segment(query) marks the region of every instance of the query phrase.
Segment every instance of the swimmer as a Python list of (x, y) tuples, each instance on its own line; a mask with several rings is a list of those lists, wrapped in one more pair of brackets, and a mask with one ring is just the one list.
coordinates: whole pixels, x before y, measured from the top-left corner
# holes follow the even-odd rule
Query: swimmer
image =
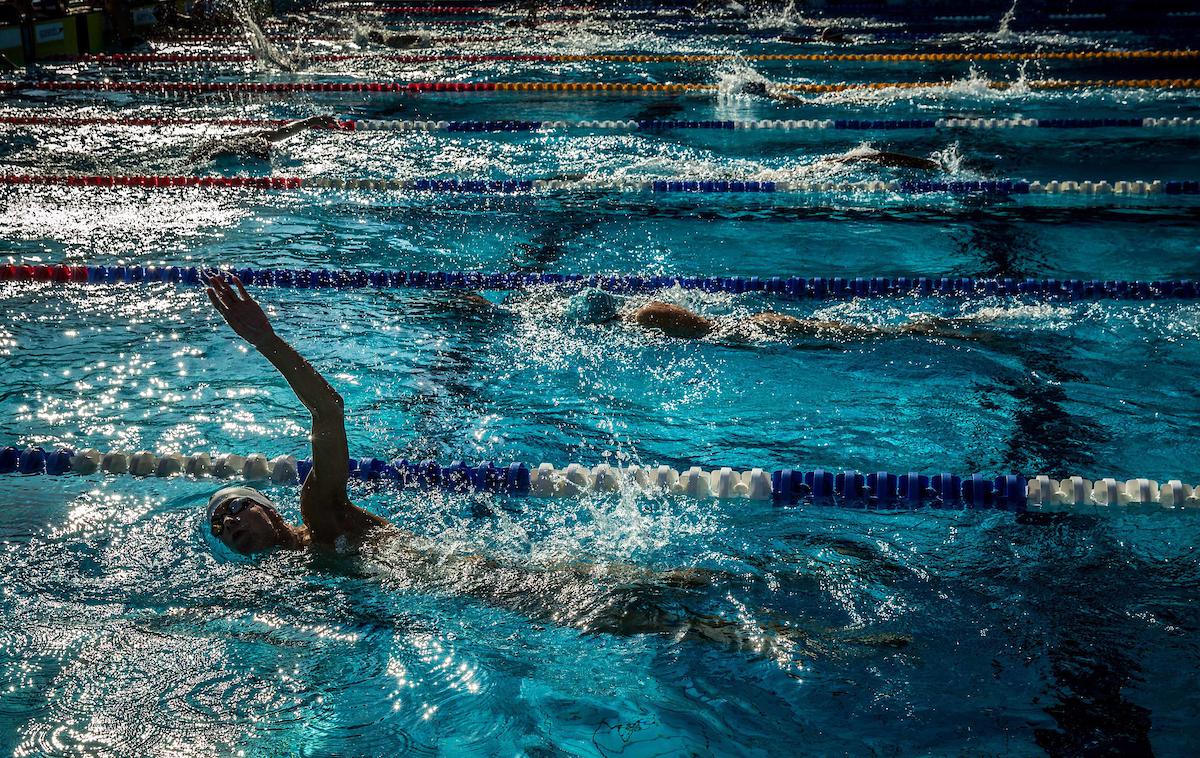
[(846, 33), (832, 27), (824, 27), (817, 34), (808, 36), (793, 35), (789, 34), (780, 35), (777, 39), (780, 42), (795, 44), (823, 43), (838, 44), (847, 44), (853, 41)]
[(305, 130), (313, 128), (336, 128), (340, 123), (332, 116), (314, 116), (301, 120), (295, 121), (277, 128), (211, 140), (205, 143), (188, 157), (188, 161), (196, 165), (223, 158), (228, 158), (270, 160), (273, 143), (279, 142)]
[(678, 305), (657, 301), (651, 301), (638, 307), (626, 307), (616, 295), (597, 289), (587, 289), (573, 296), (567, 306), (566, 317), (574, 322), (596, 324), (620, 321), (673, 338), (696, 339), (714, 336), (743, 340), (759, 338), (781, 341), (804, 338), (826, 338), (848, 341), (911, 335), (955, 339), (983, 339), (981, 334), (963, 329), (980, 323), (980, 319), (921, 316), (905, 324), (894, 326), (867, 326), (823, 319), (801, 318), (770, 311), (760, 312), (743, 319), (722, 322), (696, 313)]
[(779, 340), (811, 337), (844, 340), (858, 340), (915, 334), (934, 337), (967, 338), (967, 334), (950, 327), (955, 323), (949, 319), (922, 319), (893, 327), (856, 325), (847, 322), (795, 317), (770, 311), (756, 313), (743, 320), (723, 324), (695, 313), (680, 306), (657, 301), (653, 301), (623, 315), (623, 319), (645, 329), (658, 332), (670, 337), (690, 339), (701, 338), (716, 334), (742, 339), (758, 336)]
[(803, 98), (785, 91), (773, 86), (769, 86), (768, 82), (762, 81), (751, 81), (743, 84), (740, 88), (739, 92), (743, 94), (762, 96), (770, 98), (779, 102), (804, 102)]
[(250, 488), (236, 487), (222, 489), (211, 497), (207, 511), (207, 525), (213, 536), (235, 552), (249, 555), (274, 549), (297, 550), (307, 547), (334, 550), (363, 542), (389, 522), (352, 504), (348, 498), (349, 458), (343, 399), (315, 368), (276, 333), (263, 310), (246, 291), (240, 280), (234, 277), (232, 284), (217, 276), (207, 278), (207, 296), (232, 330), (265, 357), (283, 376), (312, 417), (312, 468), (301, 487), (300, 504), (303, 526), (290, 525), (266, 496)]
[(429, 47), (432, 36), (427, 31), (405, 33), (388, 31), (389, 30), (369, 29), (363, 37), (366, 41), (395, 49), (411, 49)]
[(942, 170), (943, 166), (935, 160), (897, 152), (879, 150), (872, 148), (865, 151), (861, 151), (831, 159), (834, 162), (845, 164), (863, 162), (869, 162), (888, 167), (905, 168), (934, 171)]
[(539, 8), (537, 0), (523, 0), (517, 4), (518, 10), (523, 10), (527, 13), (525, 19), (511, 19), (504, 22), (504, 27), (535, 29), (540, 25), (538, 14)]

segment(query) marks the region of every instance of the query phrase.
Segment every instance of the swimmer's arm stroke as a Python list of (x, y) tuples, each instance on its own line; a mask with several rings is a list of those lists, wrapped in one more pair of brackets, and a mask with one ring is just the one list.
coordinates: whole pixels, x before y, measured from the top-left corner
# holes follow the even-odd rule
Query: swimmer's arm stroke
[(332, 116), (314, 116), (301, 120), (295, 121), (277, 128), (260, 132), (257, 135), (272, 143), (281, 141), (310, 128), (334, 128), (339, 122)]
[[(249, 343), (277, 369), (312, 416), (312, 470), (304, 482), (301, 494), (301, 511), (305, 522), (317, 536), (335, 538), (346, 532), (361, 532), (367, 527), (383, 525), (386, 521), (352, 505), (346, 493), (349, 470), (349, 455), (345, 424), (344, 402), (341, 396), (315, 368), (289, 344), (276, 334), (267, 316), (235, 275), (231, 283), (218, 275), (207, 278), (207, 294), (214, 307), (237, 334)], [(353, 516), (348, 522), (344, 516)]]

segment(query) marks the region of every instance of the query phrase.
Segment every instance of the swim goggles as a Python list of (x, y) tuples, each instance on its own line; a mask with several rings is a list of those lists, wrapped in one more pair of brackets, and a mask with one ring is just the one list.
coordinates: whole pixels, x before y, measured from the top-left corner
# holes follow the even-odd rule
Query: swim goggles
[(219, 537), (223, 529), (223, 521), (226, 516), (235, 516), (247, 510), (257, 502), (252, 499), (244, 497), (239, 498), (233, 498), (219, 505), (214, 511), (211, 517), (210, 526), (212, 535)]

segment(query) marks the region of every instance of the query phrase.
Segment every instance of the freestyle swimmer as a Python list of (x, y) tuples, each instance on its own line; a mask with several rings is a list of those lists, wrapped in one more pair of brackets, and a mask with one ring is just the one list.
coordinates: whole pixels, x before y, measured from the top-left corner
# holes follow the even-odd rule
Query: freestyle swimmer
[(810, 338), (828, 338), (842, 340), (860, 340), (911, 335), (955, 339), (980, 339), (982, 335), (962, 328), (980, 323), (979, 318), (948, 318), (923, 315), (907, 323), (894, 326), (861, 325), (826, 319), (800, 318), (771, 311), (759, 312), (745, 318), (720, 320), (703, 316), (679, 305), (654, 300), (636, 307), (626, 306), (616, 295), (597, 289), (587, 289), (573, 296), (567, 306), (567, 318), (578, 323), (603, 323), (619, 321), (674, 338), (697, 339), (713, 336), (737, 340), (758, 339), (784, 340)]
[(310, 546), (334, 550), (366, 539), (377, 529), (388, 526), (389, 522), (352, 504), (348, 498), (349, 459), (343, 400), (337, 391), (294, 348), (277, 335), (265, 313), (235, 276), (231, 284), (215, 276), (208, 278), (206, 292), (213, 305), (236, 334), (252, 346), (280, 372), (312, 417), (312, 469), (301, 487), (300, 501), (303, 526), (289, 524), (265, 495), (248, 488), (226, 488), (212, 495), (207, 512), (209, 529), (224, 545), (241, 554), (253, 554), (276, 548), (295, 550)]
[(833, 27), (824, 27), (813, 35), (805, 35), (783, 34), (776, 39), (780, 42), (794, 44), (824, 43), (833, 44), (847, 44), (852, 42), (852, 38), (844, 32)]
[(313, 128), (334, 128), (340, 123), (332, 116), (314, 116), (304, 119), (295, 121), (276, 128), (209, 140), (189, 156), (189, 162), (199, 164), (223, 158), (270, 160), (273, 144), (289, 138), (300, 132)]
[(410, 49), (428, 47), (432, 36), (427, 32), (397, 32), (372, 28), (366, 31), (361, 37), (365, 41), (394, 49)]

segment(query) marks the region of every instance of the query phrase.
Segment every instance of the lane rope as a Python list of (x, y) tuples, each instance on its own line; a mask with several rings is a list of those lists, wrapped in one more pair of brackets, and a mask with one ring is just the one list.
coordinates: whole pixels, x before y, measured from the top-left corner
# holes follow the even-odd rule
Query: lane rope
[[(247, 39), (245, 34), (197, 34), (152, 38), (152, 43), (162, 45), (172, 45), (245, 43)], [(303, 43), (315, 42), (332, 43), (346, 43), (354, 40), (346, 36), (312, 36), (267, 34), (267, 39), (272, 42)], [(430, 43), (460, 44), (475, 43), (488, 43), (512, 40), (518, 37), (511, 35), (502, 36), (445, 36), (428, 38)]]
[[(804, 503), (868, 510), (891, 510), (924, 507), (951, 509), (991, 509), (1015, 512), (1066, 512), (1089, 506), (1105, 510), (1200, 510), (1200, 489), (1176, 479), (1163, 483), (1148, 479), (1086, 479), (1077, 475), (1059, 479), (1047, 476), (934, 474), (785, 469), (773, 470), (692, 467), (682, 471), (665, 466), (569, 466), (482, 463), (472, 466), (458, 460), (445, 467), (435, 462), (362, 458), (349, 460), (352, 479), (385, 482), (402, 489), (439, 489), (452, 492), (490, 492), (558, 499), (634, 489), (649, 493), (672, 493), (700, 499), (746, 499), (788, 504)], [(294, 484), (302, 482), (312, 468), (310, 460), (283, 455), (268, 459), (264, 454), (190, 454), (85, 450), (6, 447), (0, 450), (0, 474), (88, 475), (99, 473), (164, 478), (177, 476)]]
[[(606, 93), (649, 95), (710, 94), (720, 91), (717, 84), (691, 83), (652, 84), (631, 82), (275, 82), (109, 82), (86, 81), (0, 81), (0, 93), (28, 90), (71, 92), (106, 92), (181, 95), (229, 94), (274, 95), (300, 93), (331, 93), (390, 94), (503, 92)], [(1113, 79), (1109, 80), (1034, 80), (1023, 82), (992, 81), (985, 84), (989, 89), (1006, 90), (1016, 86), (1037, 90), (1104, 89), (1200, 89), (1200, 79)], [(782, 91), (814, 94), (861, 91), (945, 88), (958, 83), (954, 81), (935, 82), (895, 82), (774, 84), (773, 88)]]
[[(1137, 128), (1192, 128), (1200, 125), (1200, 117), (1096, 118), (979, 118), (900, 119), (822, 119), (727, 121), (673, 120), (591, 120), (575, 121), (555, 120), (537, 121), (515, 120), (441, 120), (356, 119), (339, 121), (337, 126), (315, 125), (311, 129), (334, 129), (347, 131), (529, 132), (543, 130), (606, 130), (629, 131), (704, 130), (767, 130), (790, 131), (833, 130), (871, 130), (998, 129), (1044, 128), (1054, 129)], [(221, 119), (30, 116), (0, 116), (0, 124), (63, 127), (94, 125), (157, 127), (200, 125), (271, 128), (291, 123), (289, 119)]]
[(631, 179), (617, 178), (473, 180), (451, 179), (371, 179), (328, 177), (303, 178), (295, 177), (100, 175), (55, 174), (51, 175), (0, 174), (0, 185), (107, 187), (134, 187), (152, 189), (173, 189), (191, 187), (230, 189), (299, 189), (368, 190), (455, 194), (516, 194), (566, 191), (665, 194), (846, 194), (859, 193), (920, 195), (929, 194), (1009, 196), (1013, 195), (1104, 196), (1200, 195), (1200, 181), (1179, 180), (1057, 181), (994, 180), (974, 181), (917, 181), (913, 180), (829, 181), (768, 181), (713, 179)]
[[(1044, 300), (1124, 300), (1197, 299), (1200, 295), (1200, 283), (1189, 278), (1151, 281), (1017, 278), (929, 277), (825, 277), (737, 276), (711, 277), (530, 273), (496, 273), (460, 271), (342, 270), (243, 268), (218, 270), (223, 276), (236, 275), (246, 286), (297, 289), (400, 289), (505, 291), (553, 285), (570, 289), (593, 287), (615, 292), (650, 293), (672, 288), (737, 294), (754, 293), (794, 299), (851, 299), (889, 297), (1021, 297)], [(101, 285), (159, 283), (200, 286), (204, 271), (197, 267), (168, 267), (0, 264), (0, 281)]]
[[(371, 60), (405, 63), (424, 63), (440, 61), (478, 62), (610, 62), (633, 63), (690, 63), (721, 62), (738, 59), (761, 62), (780, 61), (835, 62), (950, 62), (1048, 60), (1126, 60), (1143, 59), (1182, 60), (1200, 58), (1200, 50), (1134, 50), (1126, 51), (961, 53), (863, 54), (663, 54), (639, 53), (579, 54), (381, 54), (363, 53), (319, 54), (307, 58), (320, 63)], [(109, 53), (66, 56), (52, 60), (109, 64), (192, 63), (251, 63), (257, 60), (253, 55), (228, 53)]]

